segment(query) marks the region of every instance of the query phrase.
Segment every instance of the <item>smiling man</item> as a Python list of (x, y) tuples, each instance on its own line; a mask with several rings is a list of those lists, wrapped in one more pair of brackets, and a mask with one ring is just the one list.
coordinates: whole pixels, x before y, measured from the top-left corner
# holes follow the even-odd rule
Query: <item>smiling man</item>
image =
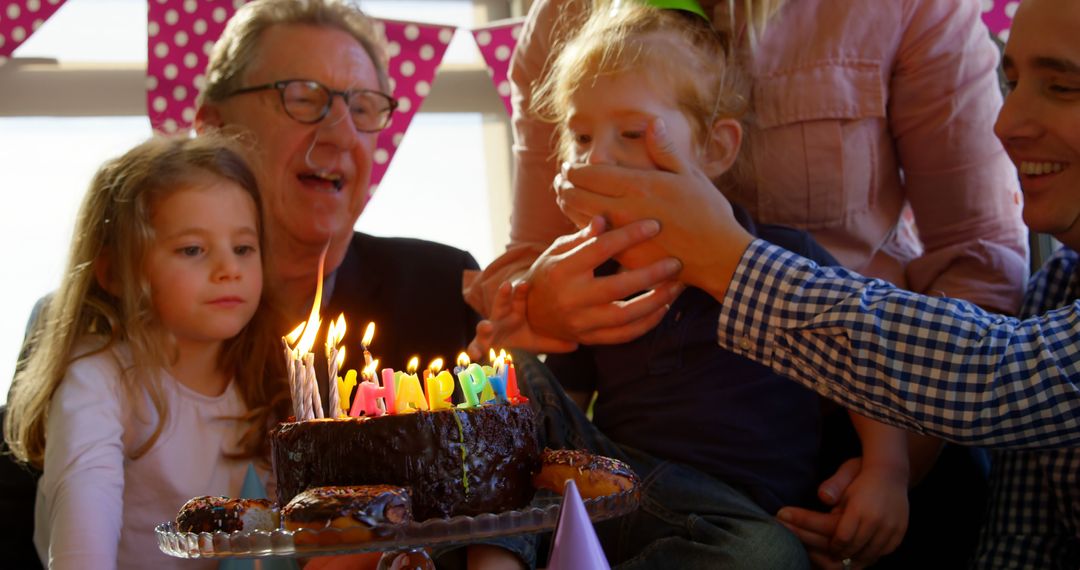
[(377, 332), (372, 349), (385, 365), (402, 368), (410, 356), (454, 358), (471, 341), (477, 317), (460, 296), (463, 270), (477, 268), (475, 260), (466, 252), (440, 244), (413, 239), (372, 237), (352, 230), (369, 199), (373, 155), (379, 131), (389, 124), (396, 106), (387, 74), (385, 53), (372, 21), (349, 3), (335, 1), (258, 0), (239, 9), (216, 44), (209, 63), (196, 120), (197, 130), (219, 129), (247, 137), (248, 157), (257, 176), (265, 210), (269, 273), (268, 294), (284, 318), (282, 334), (306, 317), (315, 291), (320, 254), (327, 249), (323, 315), (331, 318), (344, 311), (347, 322), (359, 330), (368, 322), (376, 322)]

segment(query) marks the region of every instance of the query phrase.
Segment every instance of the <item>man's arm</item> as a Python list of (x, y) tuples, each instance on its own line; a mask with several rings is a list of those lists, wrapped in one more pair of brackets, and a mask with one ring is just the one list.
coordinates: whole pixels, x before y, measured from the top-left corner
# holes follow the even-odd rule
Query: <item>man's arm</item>
[(987, 313), (965, 301), (922, 296), (836, 268), (823, 268), (766, 242), (755, 241), (746, 251), (723, 300), (718, 329), (719, 345), (762, 363), (850, 409), (882, 421), (963, 444), (1018, 448), (1047, 448), (1080, 444), (1080, 388), (1073, 379), (1080, 376), (1080, 351), (1073, 340), (1080, 335), (1080, 313), (1072, 306), (1024, 321)]

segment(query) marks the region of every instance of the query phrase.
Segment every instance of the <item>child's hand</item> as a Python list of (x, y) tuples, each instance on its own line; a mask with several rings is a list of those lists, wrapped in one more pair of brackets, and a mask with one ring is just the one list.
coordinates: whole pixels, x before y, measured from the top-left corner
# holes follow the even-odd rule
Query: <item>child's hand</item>
[(842, 495), (834, 512), (841, 515), (830, 545), (835, 557), (841, 559), (848, 558), (856, 560), (860, 566), (872, 564), (880, 557), (893, 551), (903, 539), (908, 523), (908, 473), (904, 470), (885, 465), (875, 465), (862, 460), (858, 474)]
[(490, 348), (518, 348), (537, 353), (558, 353), (574, 351), (577, 347), (577, 343), (540, 335), (532, 330), (526, 317), (528, 290), (528, 284), (523, 282), (513, 285), (508, 282), (503, 282), (498, 289), (493, 304), (490, 318), (477, 323), (476, 335), (467, 349), (468, 356), (474, 361), (479, 361), (485, 357)]

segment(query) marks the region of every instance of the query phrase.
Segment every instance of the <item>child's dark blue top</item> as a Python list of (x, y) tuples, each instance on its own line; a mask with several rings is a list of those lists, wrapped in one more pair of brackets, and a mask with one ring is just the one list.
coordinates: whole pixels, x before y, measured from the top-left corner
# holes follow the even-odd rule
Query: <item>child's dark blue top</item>
[[(598, 392), (593, 419), (598, 428), (612, 440), (664, 459), (686, 463), (712, 475), (744, 492), (771, 514), (784, 505), (805, 504), (813, 498), (816, 485), (816, 462), (820, 441), (820, 405), (817, 395), (753, 362), (717, 347), (718, 301), (699, 289), (689, 288), (675, 301), (659, 326), (634, 341), (618, 345), (585, 347), (570, 355), (552, 355), (547, 363), (568, 391)], [(735, 215), (752, 234), (824, 265), (836, 265), (835, 260), (805, 232), (780, 226), (756, 225), (738, 208)]]

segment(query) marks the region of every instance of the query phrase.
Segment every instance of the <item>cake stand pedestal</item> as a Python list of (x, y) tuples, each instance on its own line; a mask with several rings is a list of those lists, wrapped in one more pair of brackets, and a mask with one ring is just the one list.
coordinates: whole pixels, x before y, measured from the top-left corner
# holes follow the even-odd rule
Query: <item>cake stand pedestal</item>
[[(427, 558), (426, 547), (467, 544), (486, 538), (524, 534), (553, 530), (557, 523), (562, 496), (540, 491), (530, 506), (518, 510), (442, 519), (433, 519), (396, 526), (389, 525), (372, 528), (375, 539), (363, 542), (347, 542), (340, 530), (332, 528), (317, 531), (303, 530), (295, 532), (289, 530), (194, 533), (177, 531), (173, 522), (160, 523), (155, 529), (160, 550), (168, 555), (180, 558), (201, 558), (220, 559), (278, 557), (303, 558), (336, 554), (371, 552), (384, 552), (379, 568), (396, 569), (428, 568), (424, 566), (414, 566), (416, 557)], [(634, 490), (583, 501), (592, 521), (599, 521), (628, 514), (638, 507), (638, 491)]]

